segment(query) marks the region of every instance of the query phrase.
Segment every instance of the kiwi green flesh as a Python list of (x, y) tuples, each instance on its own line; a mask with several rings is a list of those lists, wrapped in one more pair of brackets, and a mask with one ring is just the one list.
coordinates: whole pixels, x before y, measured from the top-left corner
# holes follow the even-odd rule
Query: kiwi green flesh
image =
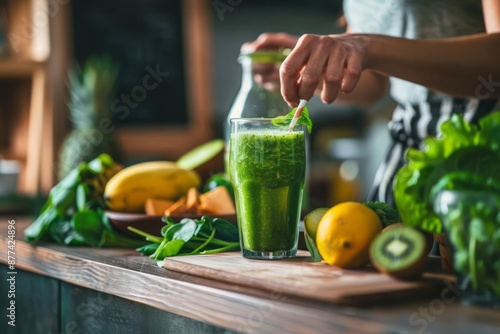
[(421, 274), (427, 256), (426, 249), (426, 241), (423, 233), (413, 228), (406, 226), (398, 226), (385, 231), (378, 235), (373, 242), (370, 249), (370, 257), (374, 266), (382, 272), (389, 274), (398, 278), (407, 279), (417, 277)]
[[(434, 243), (434, 235), (430, 233), (419, 230), (417, 231), (421, 232), (425, 237), (426, 243), (425, 255), (429, 255)], [(409, 226), (402, 222), (398, 223), (392, 224), (386, 227), (382, 230), (382, 234), (383, 233), (391, 229), (401, 226)]]

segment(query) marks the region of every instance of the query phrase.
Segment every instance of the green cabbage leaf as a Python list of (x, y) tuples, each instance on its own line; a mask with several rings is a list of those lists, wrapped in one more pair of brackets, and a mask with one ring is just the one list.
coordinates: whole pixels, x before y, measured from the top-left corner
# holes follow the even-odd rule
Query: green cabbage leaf
[(439, 138), (429, 137), (424, 140), (424, 146), (422, 150), (411, 148), (406, 153), (407, 164), (398, 171), (395, 180), (394, 196), (397, 208), (404, 222), (428, 232), (438, 234), (442, 232), (441, 221), (433, 211), (433, 197), (441, 190), (468, 190), (485, 191), (500, 195), (500, 111), (482, 117), (477, 125), (470, 124), (460, 115), (454, 115), (440, 126), (442, 134)]

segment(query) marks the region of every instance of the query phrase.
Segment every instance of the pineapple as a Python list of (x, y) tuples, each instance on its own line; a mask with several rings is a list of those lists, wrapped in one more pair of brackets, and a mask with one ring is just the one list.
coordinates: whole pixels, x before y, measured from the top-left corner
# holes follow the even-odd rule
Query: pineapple
[(101, 120), (111, 117), (111, 102), (114, 97), (116, 80), (119, 68), (107, 57), (89, 58), (82, 68), (75, 66), (69, 73), (69, 109), (70, 117), (73, 128), (63, 143), (60, 153), (60, 159), (59, 178), (61, 179), (82, 161), (89, 161), (95, 158), (101, 153), (109, 153), (115, 161), (119, 161), (119, 147), (112, 133), (106, 133), (107, 128), (101, 130), (100, 125)]

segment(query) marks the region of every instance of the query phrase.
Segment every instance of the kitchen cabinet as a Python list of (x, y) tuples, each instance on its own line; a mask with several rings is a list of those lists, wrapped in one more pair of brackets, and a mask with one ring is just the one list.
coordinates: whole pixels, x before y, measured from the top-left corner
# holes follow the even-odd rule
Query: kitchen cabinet
[[(4, 320), (0, 325), (0, 331), (7, 334), (58, 333), (72, 334), (95, 333), (188, 333), (227, 334), (236, 333), (222, 328), (184, 317), (123, 298), (92, 289), (86, 288), (24, 270), (18, 270), (16, 278), (16, 327), (9, 326)], [(0, 292), (8, 291), (7, 282), (3, 279), (0, 283)], [(0, 305), (4, 310), (9, 307), (7, 298), (1, 298)], [(7, 266), (0, 265), (0, 272), (7, 272)]]
[[(27, 334), (34, 333), (59, 333), (58, 314), (60, 309), (59, 290), (59, 281), (53, 278), (40, 275), (28, 271), (18, 270), (15, 283), (15, 310), (16, 316), (15, 327), (8, 325), (8, 318), (0, 324), (0, 331), (3, 333)], [(6, 298), (11, 288), (10, 283), (7, 279), (10, 275), (4, 275), (5, 279), (0, 282), (0, 289), (5, 297), (0, 299), (0, 306), (3, 310), (7, 310), (10, 306), (9, 299)], [(0, 265), (0, 271), (3, 273), (8, 272), (7, 265)]]

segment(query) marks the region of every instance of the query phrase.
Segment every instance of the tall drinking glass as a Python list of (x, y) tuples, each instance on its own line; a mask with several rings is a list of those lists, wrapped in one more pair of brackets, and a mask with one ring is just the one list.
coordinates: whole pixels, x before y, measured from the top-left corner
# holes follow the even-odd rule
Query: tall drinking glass
[(229, 166), (231, 180), (234, 186), (242, 252), (244, 257), (258, 259), (278, 259), (296, 256), (298, 239), (298, 224), (300, 216), (306, 168), (305, 133), (305, 126), (297, 125), (292, 132), (287, 126), (274, 125), (270, 119), (264, 118), (249, 118), (247, 119), (231, 119), (230, 152)]

